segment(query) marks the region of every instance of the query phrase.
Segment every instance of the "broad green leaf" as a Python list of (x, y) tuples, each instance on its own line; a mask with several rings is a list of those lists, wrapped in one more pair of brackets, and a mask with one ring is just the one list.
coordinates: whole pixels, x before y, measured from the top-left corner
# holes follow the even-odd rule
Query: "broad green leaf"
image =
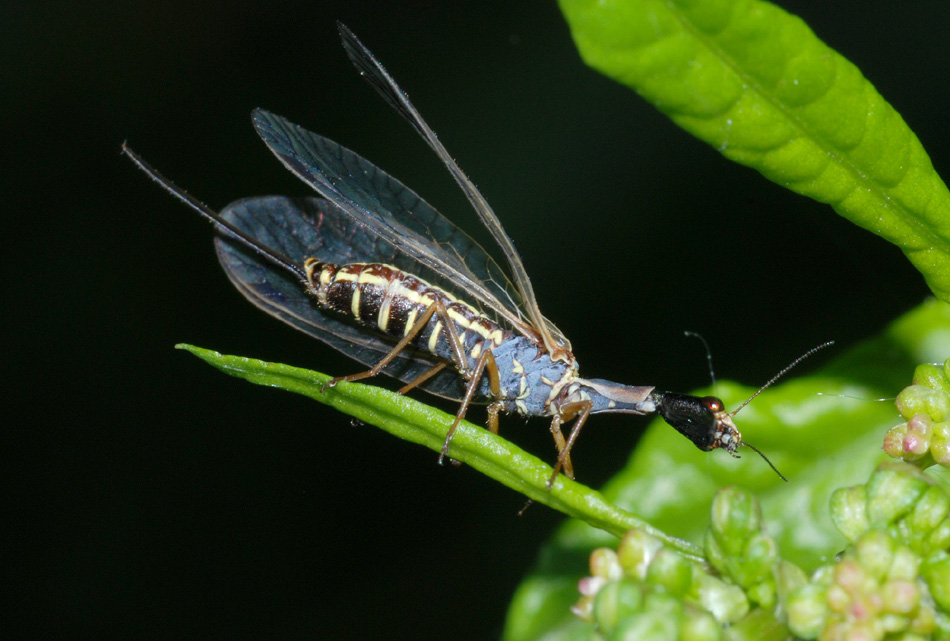
[[(669, 534), (699, 543), (709, 520), (708, 512), (713, 494), (721, 487), (734, 484), (755, 492), (760, 501), (767, 530), (779, 543), (781, 556), (809, 570), (832, 557), (847, 545), (847, 541), (834, 527), (829, 516), (829, 499), (835, 489), (864, 482), (883, 456), (881, 446), (885, 432), (901, 420), (891, 399), (909, 383), (917, 363), (943, 362), (950, 353), (950, 305), (932, 300), (895, 322), (878, 337), (861, 344), (813, 374), (768, 389), (735, 418), (745, 438), (766, 453), (791, 482), (783, 483), (753, 452), (745, 451), (741, 460), (732, 459), (724, 452), (702, 453), (661, 421), (654, 422), (632, 456), (627, 467), (604, 488), (603, 496)], [(535, 571), (520, 587), (510, 608), (505, 638), (509, 641), (536, 639), (569, 639), (587, 629), (563, 607), (577, 601), (577, 581), (586, 574), (588, 554), (598, 546), (617, 547), (611, 537), (576, 520), (565, 524), (542, 553)], [(719, 390), (728, 406), (738, 404), (756, 390), (725, 383)]]
[(834, 207), (840, 215), (898, 245), (924, 276), (937, 297), (950, 302), (950, 194), (914, 133), (854, 65), (821, 41), (802, 20), (769, 3), (755, 0), (559, 0), (583, 59), (591, 66), (638, 92), (678, 125), (717, 149), (728, 158), (757, 170), (774, 182)]

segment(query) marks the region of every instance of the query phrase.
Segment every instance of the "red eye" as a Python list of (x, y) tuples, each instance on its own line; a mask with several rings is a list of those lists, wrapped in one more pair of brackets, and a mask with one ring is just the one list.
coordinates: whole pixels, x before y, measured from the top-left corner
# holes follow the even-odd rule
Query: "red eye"
[(713, 412), (718, 412), (723, 411), (724, 405), (723, 401), (717, 397), (709, 396), (703, 398), (702, 401), (706, 408)]

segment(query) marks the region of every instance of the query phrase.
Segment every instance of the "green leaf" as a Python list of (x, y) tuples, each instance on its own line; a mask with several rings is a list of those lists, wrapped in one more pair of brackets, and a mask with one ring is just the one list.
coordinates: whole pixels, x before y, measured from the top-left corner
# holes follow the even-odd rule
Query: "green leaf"
[(774, 182), (834, 207), (840, 215), (898, 245), (924, 276), (935, 295), (950, 302), (950, 194), (914, 133), (853, 64), (819, 40), (802, 20), (769, 3), (747, 0), (559, 0), (579, 50), (586, 63), (638, 92), (678, 125), (715, 148), (728, 158), (757, 170)]
[[(858, 345), (819, 371), (768, 389), (735, 418), (743, 436), (766, 453), (791, 482), (785, 484), (756, 456), (747, 450), (739, 461), (720, 451), (704, 454), (660, 420), (653, 422), (625, 468), (602, 490), (605, 497), (671, 535), (699, 543), (708, 524), (712, 497), (722, 486), (737, 485), (755, 493), (760, 502), (766, 530), (778, 542), (781, 557), (810, 571), (849, 544), (832, 524), (828, 507), (835, 489), (865, 482), (882, 458), (881, 443), (888, 429), (901, 421), (892, 399), (908, 382), (920, 362), (943, 362), (950, 353), (950, 305), (932, 300), (897, 320), (878, 337)], [(536, 570), (520, 587), (510, 608), (505, 640), (571, 639), (587, 626), (564, 609), (559, 617), (541, 619), (557, 607), (577, 600), (577, 581), (584, 576), (590, 551), (601, 546), (616, 547), (611, 537), (576, 520), (565, 524), (541, 554)], [(722, 382), (718, 391), (728, 406), (736, 406), (756, 390)], [(872, 400), (887, 397), (885, 403)]]
[[(396, 436), (440, 452), (455, 417), (407, 397), (376, 386), (343, 382), (331, 388), (323, 389), (331, 377), (314, 371), (244, 357), (224, 355), (217, 352), (180, 343), (177, 348), (186, 350), (226, 373), (260, 385), (275, 387), (304, 395), (331, 406), (366, 423), (379, 427)], [(700, 554), (697, 548), (655, 529), (650, 524), (604, 500), (602, 494), (560, 475), (550, 489), (547, 485), (553, 471), (550, 466), (504, 439), (464, 420), (453, 436), (449, 453), (451, 458), (462, 462), (530, 498), (617, 536), (634, 527), (644, 529), (674, 548), (692, 556)]]

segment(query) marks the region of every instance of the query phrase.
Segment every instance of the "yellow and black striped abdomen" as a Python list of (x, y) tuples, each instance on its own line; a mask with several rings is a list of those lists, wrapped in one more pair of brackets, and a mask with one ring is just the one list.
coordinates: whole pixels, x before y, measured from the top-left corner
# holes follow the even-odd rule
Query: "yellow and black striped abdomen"
[[(359, 324), (382, 332), (398, 340), (407, 335), (435, 302), (441, 302), (446, 309), (465, 352), (472, 359), (477, 358), (478, 352), (486, 347), (485, 341), (489, 341), (491, 348), (504, 342), (507, 333), (494, 322), (469, 305), (456, 299), (445, 291), (392, 266), (377, 263), (329, 264), (310, 258), (305, 264), (310, 290), (321, 306), (348, 317)], [(441, 318), (434, 314), (412, 342), (418, 347), (443, 358), (451, 358), (448, 336)]]

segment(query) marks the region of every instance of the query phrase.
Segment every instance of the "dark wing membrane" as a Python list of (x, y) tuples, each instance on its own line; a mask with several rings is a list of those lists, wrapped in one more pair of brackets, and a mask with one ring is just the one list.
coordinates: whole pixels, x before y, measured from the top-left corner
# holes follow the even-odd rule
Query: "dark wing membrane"
[(286, 167), (359, 223), (368, 234), (376, 235), (408, 259), (397, 265), (471, 303), (479, 305), (490, 317), (534, 338), (536, 334), (522, 316), (518, 291), (495, 261), (472, 239), (406, 186), (357, 154), (330, 140), (296, 125), (277, 115), (258, 109), (253, 112), (252, 120), (258, 133), (271, 150)]
[[(310, 256), (332, 263), (376, 262), (393, 263), (398, 256), (394, 248), (376, 236), (367, 233), (352, 217), (324, 199), (271, 196), (245, 199), (229, 204), (219, 217), (257, 241), (301, 265)], [(350, 319), (322, 310), (298, 278), (233, 240), (219, 236), (214, 239), (218, 258), (231, 281), (242, 294), (261, 309), (369, 367), (373, 366), (393, 348), (394, 341), (355, 325)], [(413, 380), (437, 363), (429, 354), (405, 350), (385, 369), (385, 373), (407, 383)], [(447, 369), (420, 386), (431, 393), (458, 401), (464, 395), (465, 385), (454, 369)]]
[(405, 118), (441, 160), (470, 202), (477, 214), (504, 254), (522, 301), (521, 307), (540, 334), (549, 352), (570, 350), (570, 344), (557, 327), (541, 315), (535, 296), (532, 284), (518, 252), (497, 216), (475, 185), (458, 165), (402, 89), (383, 66), (349, 28), (338, 21), (337, 26), (346, 53), (361, 75), (393, 109)]

